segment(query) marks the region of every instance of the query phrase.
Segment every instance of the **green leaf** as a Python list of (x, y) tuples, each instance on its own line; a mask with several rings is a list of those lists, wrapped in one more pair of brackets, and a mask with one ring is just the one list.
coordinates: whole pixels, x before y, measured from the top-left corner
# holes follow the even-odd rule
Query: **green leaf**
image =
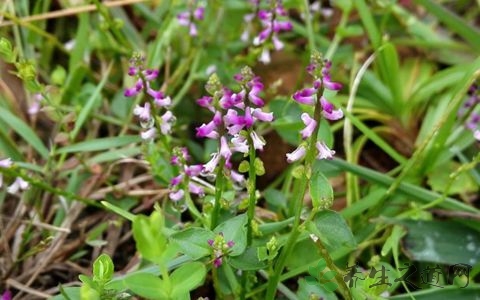
[(393, 250), (394, 256), (394, 257), (398, 258), (398, 248), (400, 244), (401, 239), (406, 233), (405, 229), (401, 226), (395, 225), (392, 230), (391, 234), (390, 235), (385, 242), (382, 248), (381, 253), (382, 256), (386, 256), (390, 251), (391, 250)]
[(141, 137), (137, 135), (128, 135), (124, 136), (112, 137), (94, 139), (63, 147), (56, 152), (60, 153), (87, 152), (106, 150), (110, 150), (110, 149), (136, 143), (141, 141)]
[(269, 189), (265, 190), (264, 195), (265, 199), (269, 205), (271, 205), (275, 207), (286, 208), (287, 204), (287, 200), (284, 194), (280, 191), (276, 189), (271, 188), (267, 188)]
[(80, 300), (101, 300), (100, 293), (89, 285), (87, 284), (85, 284), (80, 287)]
[(101, 201), (101, 204), (105, 206), (107, 208), (111, 210), (117, 214), (132, 222), (134, 221), (135, 217), (135, 215), (121, 208), (106, 201)]
[(409, 300), (413, 299), (418, 300), (432, 300), (445, 299), (466, 300), (477, 299), (480, 292), (480, 287), (476, 286), (467, 288), (460, 288), (456, 286), (449, 286), (442, 288), (432, 288), (424, 290), (413, 292), (406, 294), (398, 295), (389, 297), (389, 299), (396, 300)]
[(426, 8), (428, 12), (434, 15), (442, 22), (449, 27), (449, 29), (456, 33), (468, 42), (476, 51), (480, 51), (480, 30), (476, 27), (474, 25), (470, 24), (464, 19), (453, 13), (452, 10), (447, 9), (442, 6), (434, 1), (428, 0), (416, 0), (417, 3), (419, 3)]
[(99, 105), (100, 101), (102, 100), (101, 95), (102, 88), (103, 88), (109, 78), (109, 75), (112, 68), (112, 63), (110, 63), (107, 69), (103, 75), (103, 79), (97, 86), (87, 101), (82, 108), (75, 123), (74, 128), (70, 134), (72, 140), (75, 139), (88, 117), (94, 107)]
[(14, 50), (12, 45), (9, 40), (3, 37), (1, 37), (0, 40), (0, 56), (8, 63), (12, 63), (14, 62), (16, 58), (16, 54)]
[(77, 27), (76, 40), (76, 44), (70, 56), (69, 65), (69, 71), (72, 72), (77, 65), (81, 64), (85, 56), (85, 52), (90, 43), (88, 41), (91, 34), (89, 27), (89, 13), (78, 14), (79, 22), (79, 26)]
[(230, 219), (224, 222), (217, 226), (214, 230), (215, 233), (219, 233), (222, 232), (224, 236), (226, 242), (230, 241), (234, 241), (234, 245), (231, 249), (230, 256), (235, 256), (239, 255), (244, 252), (246, 247), (247, 237), (246, 225), (248, 220), (246, 214), (241, 214)]
[(454, 265), (455, 264), (462, 263), (472, 265), (477, 264), (480, 260), (480, 237), (477, 231), (453, 221), (402, 221), (398, 223), (406, 226), (408, 233), (403, 240), (404, 249), (407, 255), (413, 260)]
[(310, 180), (310, 194), (312, 201), (314, 207), (320, 209), (326, 209), (330, 207), (333, 203), (333, 190), (331, 185), (326, 177), (320, 172), (315, 172)]
[(461, 166), (460, 164), (453, 161), (449, 161), (448, 163), (442, 164), (432, 170), (428, 175), (428, 183), (432, 188), (432, 190), (449, 195), (455, 195), (463, 193), (473, 193), (478, 191), (478, 185), (468, 172), (460, 172), (452, 181), (451, 175), (455, 173)]
[(329, 281), (336, 277), (337, 272), (333, 270), (328, 270), (330, 271), (325, 272), (322, 277), (322, 281), (323, 280)]
[(356, 241), (352, 233), (350, 228), (340, 214), (334, 211), (328, 210), (318, 212), (312, 222), (307, 225), (309, 231), (319, 237), (329, 251), (335, 251), (341, 249), (339, 248), (355, 249), (356, 245)]
[(171, 274), (170, 279), (172, 284), (172, 288), (171, 297), (175, 299), (176, 298), (183, 294), (187, 294), (203, 283), (205, 279), (207, 273), (206, 268), (204, 264), (199, 262), (190, 262), (183, 265), (177, 269)]
[(149, 218), (143, 215), (137, 215), (134, 220), (132, 226), (134, 239), (138, 250), (143, 257), (153, 262), (162, 262), (162, 256), (167, 244), (167, 240), (162, 231), (164, 227), (164, 222), (163, 217), (160, 212), (154, 211)]
[(329, 282), (322, 284), (323, 289), (324, 289), (328, 292), (334, 292), (338, 287), (338, 285), (336, 283), (332, 282)]
[[(336, 300), (338, 299), (335, 293), (327, 292), (319, 282), (319, 281), (312, 277), (307, 275), (304, 281), (301, 277), (298, 281), (299, 286), (297, 293), (298, 299), (308, 299), (313, 298), (312, 295), (314, 295), (315, 299), (332, 300)], [(308, 281), (309, 276), (313, 281)], [(361, 299), (363, 298), (358, 298)]]
[(167, 291), (164, 281), (158, 277), (152, 274), (148, 273), (136, 273), (138, 274), (133, 274), (127, 277), (123, 280), (126, 287), (131, 290), (136, 294), (142, 297), (150, 299), (169, 299), (169, 291)]
[(243, 160), (240, 164), (238, 169), (239, 171), (239, 172), (243, 173), (247, 173), (249, 170), (249, 166), (250, 168), (249, 162), (245, 160)]
[(32, 129), (22, 120), (13, 114), (8, 110), (0, 106), (0, 119), (6, 123), (13, 130), (19, 135), (35, 149), (43, 158), (47, 158), (49, 154), (49, 150), (48, 150), (40, 139)]
[(213, 239), (215, 237), (214, 233), (208, 230), (201, 228), (188, 228), (188, 229), (175, 233), (170, 236), (170, 240), (178, 246), (185, 255), (189, 256), (192, 260), (197, 260), (203, 257), (210, 255), (212, 251), (211, 247), (208, 243), (208, 240)]
[(93, 280), (96, 281), (105, 282), (110, 280), (113, 276), (114, 269), (114, 265), (112, 259), (106, 254), (101, 254), (95, 261), (93, 265)]
[(326, 268), (327, 264), (325, 259), (321, 258), (323, 259), (320, 259), (317, 265), (313, 267), (309, 267), (309, 274), (317, 278), (319, 278), (320, 275), (322, 271)]
[[(227, 262), (236, 269), (248, 271), (264, 269), (268, 266), (267, 262), (263, 261), (258, 254), (257, 247), (247, 247), (245, 251), (239, 256), (231, 257)], [(266, 247), (260, 247), (265, 249), (262, 251), (266, 259), (268, 256)]]
[(256, 157), (254, 162), (255, 172), (257, 176), (261, 176), (265, 174), (265, 168), (263, 162), (260, 158)]

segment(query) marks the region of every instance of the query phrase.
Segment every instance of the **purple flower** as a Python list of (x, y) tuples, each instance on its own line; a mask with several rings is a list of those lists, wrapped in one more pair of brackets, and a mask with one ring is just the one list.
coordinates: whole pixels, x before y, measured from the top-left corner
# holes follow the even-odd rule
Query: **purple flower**
[(206, 108), (213, 112), (215, 112), (215, 110), (212, 104), (213, 100), (213, 98), (209, 96), (203, 96), (203, 97), (199, 99), (196, 101), (199, 106)]
[(318, 151), (317, 159), (332, 159), (334, 154), (335, 154), (335, 151), (328, 148), (326, 144), (322, 141), (318, 141), (316, 144), (316, 147)]
[(263, 122), (272, 122), (273, 120), (273, 114), (272, 112), (268, 113), (264, 112), (259, 108), (255, 108), (250, 110), (252, 111), (251, 113), (254, 118)]
[(150, 105), (147, 101), (147, 103), (145, 103), (144, 107), (137, 105), (136, 106), (134, 109), (133, 114), (137, 116), (143, 121), (149, 121), (151, 118), (150, 109)]
[(335, 110), (333, 104), (332, 104), (322, 96), (320, 100), (322, 108), (322, 114), (326, 119), (331, 120), (337, 120), (342, 118), (343, 116), (343, 112), (341, 109)]
[(1, 295), (1, 299), (0, 300), (12, 300), (12, 295), (11, 291), (7, 290)]
[(339, 91), (342, 87), (342, 84), (340, 83), (332, 82), (329, 75), (325, 75), (323, 78), (323, 84), (327, 89), (335, 91)]
[(162, 134), (164, 134), (165, 135), (170, 133), (172, 124), (175, 120), (175, 117), (174, 117), (172, 112), (171, 111), (167, 111), (160, 117), (161, 121), (160, 126)]
[(171, 192), (169, 195), (169, 197), (172, 201), (177, 202), (180, 200), (184, 197), (184, 191), (181, 189), (179, 189), (179, 190)]
[(194, 183), (190, 182), (189, 183), (188, 188), (189, 186), (189, 192), (193, 194), (195, 194), (201, 197), (203, 197), (205, 194), (204, 189), (198, 185)]
[(315, 104), (315, 95), (317, 91), (316, 89), (312, 88), (306, 88), (299, 91), (295, 92), (292, 98), (296, 101), (302, 104), (313, 105)]
[(217, 257), (215, 258), (213, 263), (215, 268), (219, 268), (222, 264), (222, 257), (220, 256), (221, 257)]
[(141, 79), (139, 79), (133, 87), (125, 89), (124, 96), (128, 97), (132, 97), (137, 95), (143, 88), (143, 83)]
[(193, 37), (198, 35), (197, 26), (196, 22), (201, 21), (204, 19), (204, 15), (205, 9), (204, 7), (198, 7), (192, 11), (194, 12), (182, 12), (177, 15), (177, 18), (179, 25), (190, 28), (189, 29), (189, 35)]
[(178, 23), (182, 26), (189, 26), (190, 22), (190, 13), (188, 12), (182, 12), (177, 15), (177, 17)]
[(10, 159), (12, 158), (7, 158), (0, 160), (0, 168), (10, 168), (13, 164), (12, 160)]
[(155, 105), (159, 107), (165, 107), (170, 105), (171, 103), (171, 98), (167, 96), (165, 96), (163, 92), (159, 91), (156, 91), (150, 88), (148, 88), (147, 92), (154, 100)]
[(221, 266), (223, 262), (223, 257), (227, 257), (229, 253), (231, 248), (234, 247), (235, 243), (234, 241), (230, 241), (226, 242), (222, 232), (218, 233), (213, 240), (211, 239), (207, 240), (207, 242), (212, 249), (212, 255), (213, 261), (212, 261), (215, 268), (217, 268)]
[(206, 124), (205, 123), (200, 126), (201, 127), (196, 128), (196, 136), (199, 137), (207, 137), (213, 139), (219, 138), (217, 137), (219, 136), (218, 133), (214, 130), (216, 130), (216, 126), (213, 120)]
[(197, 164), (199, 165), (192, 165), (185, 168), (185, 174), (190, 177), (196, 176), (200, 175), (203, 169), (203, 165)]
[(43, 96), (39, 93), (35, 93), (33, 96), (33, 104), (32, 102), (28, 110), (28, 114), (33, 115), (37, 114), (40, 110), (41, 106), (41, 101), (43, 100)]
[(230, 158), (232, 154), (232, 153), (228, 145), (228, 143), (225, 136), (222, 136), (220, 139), (220, 155), (226, 159), (224, 160), (228, 161)]
[(146, 81), (152, 81), (158, 77), (160, 71), (151, 69), (146, 69), (143, 73), (144, 76)]
[[(130, 66), (128, 70), (128, 75), (136, 78), (136, 82), (134, 86), (126, 89), (124, 93), (125, 97), (130, 97), (138, 95), (143, 90), (145, 90), (147, 95), (153, 97), (153, 106), (160, 108), (169, 106), (171, 103), (171, 98), (167, 96), (161, 91), (156, 91), (150, 87), (150, 82), (156, 79), (159, 75), (159, 71), (154, 69), (144, 69), (144, 57), (138, 54), (134, 54), (130, 61)], [(155, 137), (157, 130), (155, 127), (157, 119), (161, 124), (157, 124), (162, 134), (170, 134), (172, 124), (175, 120), (172, 112), (167, 110), (159, 119), (152, 115), (151, 102), (146, 102), (142, 105), (136, 105), (132, 113), (140, 118), (140, 126), (144, 129), (140, 134), (143, 140), (151, 140)]]
[(177, 186), (182, 182), (183, 178), (183, 174), (181, 174), (171, 179), (171, 183), (170, 181), (171, 186)]
[(264, 101), (259, 97), (259, 93), (263, 90), (264, 86), (258, 79), (254, 79), (248, 84), (252, 87), (248, 95), (249, 100), (255, 105), (259, 107), (263, 107), (264, 105)]
[(194, 18), (198, 20), (202, 20), (204, 19), (204, 15), (205, 9), (204, 7), (199, 7), (195, 9), (194, 14)]
[(245, 177), (241, 174), (232, 170), (231, 169), (230, 176), (230, 177), (234, 183), (236, 183), (240, 185), (244, 185), (245, 183)]
[(301, 118), (306, 127), (301, 131), (302, 139), (306, 139), (310, 137), (315, 129), (317, 124), (317, 123), (313, 118), (312, 119), (308, 113), (303, 113), (301, 116)]
[(300, 160), (306, 155), (306, 151), (305, 147), (301, 145), (302, 146), (300, 146), (292, 152), (286, 154), (287, 160), (288, 163), (292, 163), (296, 161)]
[(154, 138), (156, 134), (156, 128), (152, 127), (145, 131), (141, 132), (141, 138), (144, 140), (150, 140), (154, 139)]

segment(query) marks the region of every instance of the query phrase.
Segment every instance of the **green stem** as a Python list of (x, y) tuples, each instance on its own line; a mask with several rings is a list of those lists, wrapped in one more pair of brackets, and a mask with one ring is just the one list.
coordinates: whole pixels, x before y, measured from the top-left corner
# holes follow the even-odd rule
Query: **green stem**
[(298, 196), (295, 200), (295, 215), (294, 222), (291, 233), (284, 248), (283, 249), (275, 265), (274, 270), (274, 274), (270, 277), (266, 295), (265, 299), (274, 299), (276, 289), (279, 282), (280, 276), (283, 270), (286, 260), (292, 251), (299, 234), (298, 228), (300, 223), (300, 218), (302, 207), (304, 197), (307, 186), (307, 180), (302, 180), (300, 183), (300, 188), (301, 192), (297, 194)]
[(247, 233), (247, 246), (250, 246), (252, 243), (252, 238), (253, 234), (252, 223), (255, 214), (256, 198), (256, 172), (255, 163), (256, 155), (255, 150), (251, 136), (252, 128), (248, 129), (249, 137), (248, 135), (249, 151), (249, 181), (248, 183), (249, 199), (247, 215), (248, 216)]
[(309, 0), (304, 0), (305, 12), (304, 11), (308, 40), (309, 42), (310, 52), (314, 51), (316, 49), (315, 44), (315, 36), (313, 28), (312, 19), (312, 17), (310, 11), (310, 5)]
[(339, 285), (339, 292), (343, 295), (343, 299), (350, 300), (352, 299), (350, 293), (349, 289), (342, 277), (341, 272), (341, 270), (337, 268), (329, 254), (327, 250), (323, 244), (320, 238), (315, 242), (315, 243), (319, 249), (322, 256), (325, 260), (328, 268), (336, 272), (335, 279), (336, 281)]
[(218, 225), (218, 221), (220, 210), (220, 203), (223, 191), (224, 185), (224, 179), (223, 171), (225, 163), (225, 159), (222, 157), (219, 164), (216, 176), (215, 195), (215, 201), (213, 210), (211, 216), (211, 220), (210, 229), (212, 230)]
[[(295, 214), (294, 218), (294, 222), (291, 233), (284, 248), (283, 249), (275, 265), (273, 274), (269, 282), (267, 289), (266, 299), (274, 299), (276, 289), (287, 258), (290, 256), (299, 234), (299, 230), (300, 220), (304, 197), (307, 189), (309, 180), (311, 176), (311, 169), (315, 158), (317, 137), (318, 135), (322, 108), (320, 101), (317, 101), (315, 106), (314, 115), (314, 120), (318, 123), (314, 130), (310, 139), (310, 142), (304, 166), (305, 166), (304, 173), (301, 179), (296, 199), (294, 201), (294, 210)], [(317, 98), (320, 99), (324, 89), (320, 89)]]
[(205, 224), (205, 219), (195, 205), (188, 191), (188, 186), (189, 182), (187, 180), (186, 184), (185, 201), (185, 203), (194, 220), (200, 220), (202, 224)]

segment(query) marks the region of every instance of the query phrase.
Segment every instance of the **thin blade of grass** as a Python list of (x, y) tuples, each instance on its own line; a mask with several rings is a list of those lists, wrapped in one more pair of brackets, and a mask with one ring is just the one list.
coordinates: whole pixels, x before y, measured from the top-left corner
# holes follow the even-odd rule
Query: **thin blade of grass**
[(436, 17), (443, 23), (451, 30), (459, 35), (472, 46), (475, 50), (480, 51), (480, 30), (471, 24), (467, 24), (464, 20), (454, 13), (441, 5), (433, 1), (429, 0), (416, 0), (415, 2), (423, 6), (432, 14)]
[(136, 143), (141, 141), (141, 137), (137, 135), (128, 135), (124, 136), (112, 137), (94, 139), (63, 147), (56, 152), (60, 154), (66, 153), (85, 152), (99, 151), (104, 150), (110, 150), (110, 149)]
[(18, 134), (38, 152), (42, 157), (46, 159), (49, 155), (49, 151), (47, 148), (33, 130), (22, 120), (16, 116), (8, 110), (0, 106), (0, 119), (10, 126), (12, 130), (13, 130)]
[[(326, 160), (325, 163), (335, 166), (345, 171), (351, 172), (362, 178), (384, 186), (391, 186), (394, 182), (394, 178), (373, 170), (363, 167), (347, 163), (343, 160), (340, 159)], [(401, 182), (398, 186), (397, 190), (403, 194), (411, 197), (419, 202), (428, 203), (442, 198), (442, 195), (431, 191), (416, 185), (405, 182)], [(461, 202), (453, 198), (448, 197), (443, 201), (437, 205), (446, 209), (466, 211), (469, 212), (480, 213), (480, 210)]]
[(106, 83), (109, 75), (112, 68), (113, 63), (111, 62), (107, 68), (106, 72), (103, 76), (103, 78), (94, 91), (83, 107), (75, 123), (73, 131), (71, 133), (71, 139), (74, 140), (94, 107), (97, 102), (102, 100), (101, 93), (102, 89)]

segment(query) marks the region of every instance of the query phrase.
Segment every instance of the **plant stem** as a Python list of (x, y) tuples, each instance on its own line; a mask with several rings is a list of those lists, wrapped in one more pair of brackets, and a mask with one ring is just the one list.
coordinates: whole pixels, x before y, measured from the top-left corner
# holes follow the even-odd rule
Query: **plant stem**
[(252, 229), (252, 222), (254, 218), (255, 213), (256, 199), (256, 170), (255, 163), (256, 155), (255, 150), (251, 136), (252, 128), (248, 129), (249, 137), (248, 135), (249, 151), (249, 179), (248, 185), (249, 199), (247, 215), (248, 216), (247, 231), (247, 246), (250, 246), (252, 243), (253, 230)]
[[(287, 258), (290, 256), (299, 234), (300, 219), (303, 205), (303, 201), (308, 185), (309, 180), (311, 176), (311, 169), (315, 159), (317, 136), (319, 131), (321, 114), (322, 109), (320, 101), (317, 101), (315, 106), (314, 115), (314, 120), (318, 123), (314, 130), (310, 139), (310, 143), (304, 165), (305, 169), (298, 189), (297, 197), (294, 201), (294, 222), (291, 233), (284, 248), (283, 249), (274, 267), (274, 273), (270, 280), (267, 288), (266, 299), (274, 299), (276, 289)], [(324, 89), (320, 89), (316, 99), (320, 99)]]
[(224, 179), (223, 171), (225, 163), (225, 159), (222, 157), (219, 164), (216, 176), (215, 193), (215, 201), (213, 210), (211, 216), (211, 220), (210, 229), (212, 230), (218, 225), (218, 221), (220, 210), (220, 203), (224, 186)]
[(189, 185), (188, 181), (186, 184), (186, 188), (187, 192), (185, 192), (185, 203), (193, 218), (197, 220), (200, 220), (202, 224), (205, 224), (205, 221), (202, 215), (198, 209), (196, 207), (192, 199), (191, 198), (190, 194), (188, 191), (188, 183)]
[(295, 200), (295, 215), (294, 222), (291, 233), (284, 248), (283, 249), (275, 265), (274, 274), (269, 278), (269, 282), (265, 299), (274, 299), (276, 289), (279, 282), (280, 276), (283, 270), (286, 260), (292, 251), (299, 234), (298, 228), (300, 223), (300, 218), (303, 200), (307, 186), (307, 180), (301, 180), (299, 190), (304, 191), (297, 194), (298, 196)]

